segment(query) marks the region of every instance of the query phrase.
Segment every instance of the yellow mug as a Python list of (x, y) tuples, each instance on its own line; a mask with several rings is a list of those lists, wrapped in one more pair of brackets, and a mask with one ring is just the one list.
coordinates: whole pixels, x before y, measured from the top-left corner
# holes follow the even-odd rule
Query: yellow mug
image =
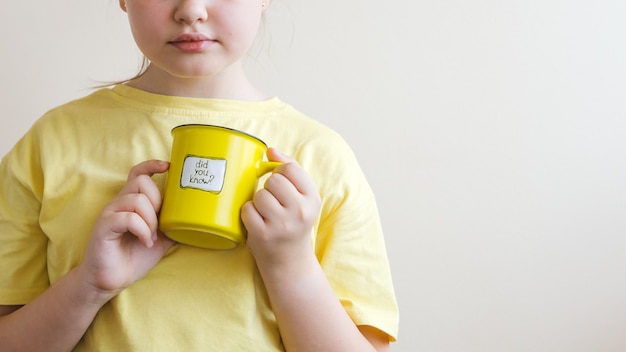
[(170, 167), (167, 175), (161, 211), (159, 216), (160, 228), (169, 238), (181, 243), (203, 248), (218, 249), (232, 249), (243, 243), (247, 235), (240, 216), (241, 209), (244, 203), (252, 199), (260, 177), (274, 169), (280, 162), (263, 161), (268, 146), (261, 140), (241, 131), (219, 126), (191, 124), (179, 126), (172, 129), (173, 142), (171, 153)]

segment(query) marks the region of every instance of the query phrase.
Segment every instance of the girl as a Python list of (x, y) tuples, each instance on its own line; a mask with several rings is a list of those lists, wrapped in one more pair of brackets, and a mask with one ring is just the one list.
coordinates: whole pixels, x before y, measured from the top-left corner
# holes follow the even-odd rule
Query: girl
[[(133, 79), (56, 108), (45, 114), (3, 159), (0, 168), (0, 331), (0, 347), (8, 351), (386, 351), (397, 335), (398, 313), (374, 197), (349, 147), (337, 134), (254, 87), (243, 72), (242, 59), (255, 39), (267, 0), (120, 0), (121, 9), (127, 13), (134, 39), (150, 64)], [(158, 215), (171, 144), (171, 128), (190, 123), (221, 125), (251, 133), (271, 145), (267, 159), (283, 162), (240, 212), (248, 233), (247, 245), (228, 251), (207, 250), (175, 243), (158, 231)]]

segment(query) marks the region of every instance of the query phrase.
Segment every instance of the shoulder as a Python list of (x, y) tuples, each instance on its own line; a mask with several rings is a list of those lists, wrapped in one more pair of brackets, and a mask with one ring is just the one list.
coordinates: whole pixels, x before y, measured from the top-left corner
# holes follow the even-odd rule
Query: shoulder
[(42, 125), (48, 127), (58, 124), (68, 123), (76, 120), (76, 118), (84, 118), (92, 116), (98, 111), (100, 111), (104, 108), (114, 108), (115, 103), (114, 96), (109, 88), (102, 88), (82, 97), (76, 99), (55, 107), (49, 110), (36, 121), (35, 126), (37, 127)]
[(337, 131), (288, 104), (281, 102), (280, 108), (275, 110), (273, 118), (268, 120), (268, 125), (272, 130), (273, 136), (269, 142), (275, 142), (275, 144), (285, 144), (292, 148), (291, 153), (295, 156), (301, 155), (316, 154), (318, 157), (332, 152), (332, 154), (352, 154), (351, 148), (344, 139)]
[(365, 198), (372, 197), (371, 190), (353, 149), (339, 132), (320, 122), (285, 104), (281, 118), (271, 119), (272, 128), (268, 144), (295, 158), (313, 178), (321, 193), (329, 196), (334, 193), (338, 200), (344, 199), (347, 192), (354, 192)]
[(63, 148), (78, 148), (82, 146), (105, 142), (104, 138), (115, 137), (126, 133), (133, 113), (130, 107), (117, 99), (116, 95), (110, 88), (102, 88), (91, 93), (53, 108), (45, 113), (36, 121), (28, 132), (31, 138), (40, 142), (43, 146)]

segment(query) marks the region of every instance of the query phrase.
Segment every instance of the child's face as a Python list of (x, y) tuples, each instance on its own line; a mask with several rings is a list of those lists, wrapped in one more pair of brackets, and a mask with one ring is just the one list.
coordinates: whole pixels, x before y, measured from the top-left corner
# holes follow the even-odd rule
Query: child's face
[(234, 63), (238, 63), (253, 43), (257, 33), (264, 7), (261, 0), (120, 0), (121, 8), (127, 12), (132, 33), (139, 48), (150, 61), (152, 65), (175, 77), (210, 77), (223, 72)]

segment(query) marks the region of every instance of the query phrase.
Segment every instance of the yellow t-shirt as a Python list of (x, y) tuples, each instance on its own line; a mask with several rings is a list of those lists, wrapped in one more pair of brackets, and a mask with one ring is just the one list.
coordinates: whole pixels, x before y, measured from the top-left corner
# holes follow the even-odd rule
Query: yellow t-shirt
[[(261, 102), (247, 102), (162, 96), (118, 84), (57, 108), (45, 114), (3, 159), (0, 170), (0, 305), (26, 304), (80, 263), (92, 228), (102, 208), (111, 201), (124, 185), (129, 169), (139, 162), (150, 159), (168, 160), (172, 138), (171, 129), (178, 125), (194, 123), (220, 125), (244, 131), (297, 159), (315, 181), (322, 198), (322, 210), (311, 237), (316, 255), (342, 304), (357, 325), (371, 325), (387, 333), (392, 341), (397, 337), (398, 310), (374, 196), (351, 150), (340, 136), (276, 98)], [(245, 246), (225, 251), (206, 250), (176, 244), (146, 276), (122, 292), (103, 307), (75, 350), (88, 351), (282, 351), (280, 336), (267, 294), (252, 257)], [(166, 175), (156, 175), (153, 179), (162, 190)]]

